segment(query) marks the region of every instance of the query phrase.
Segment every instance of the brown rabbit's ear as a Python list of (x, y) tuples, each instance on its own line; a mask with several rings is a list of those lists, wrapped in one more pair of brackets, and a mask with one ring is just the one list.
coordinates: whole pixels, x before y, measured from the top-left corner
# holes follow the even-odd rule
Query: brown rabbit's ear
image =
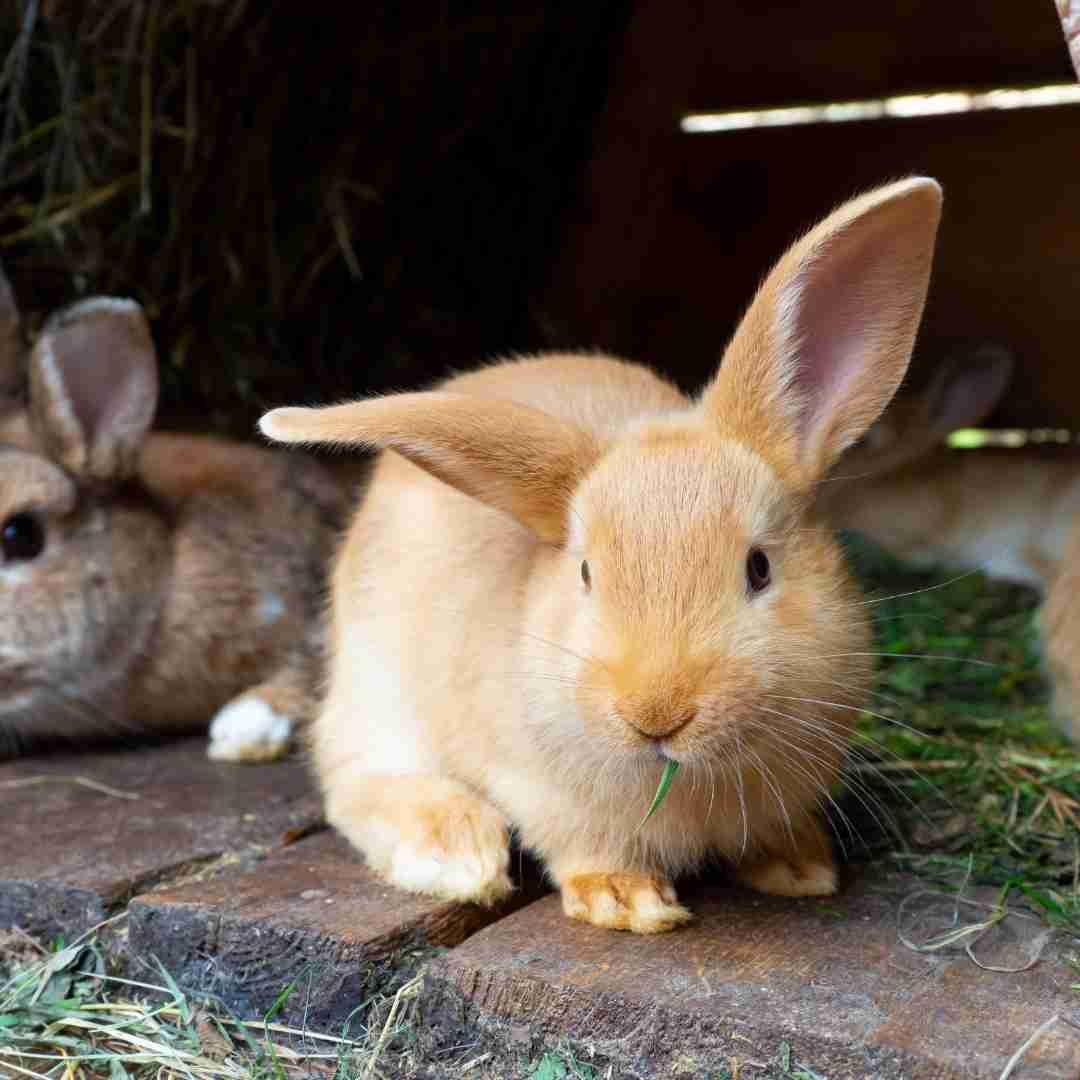
[(1011, 379), (1015, 361), (1009, 351), (998, 345), (986, 344), (948, 357), (934, 376), (924, 394), (926, 402), (926, 425), (937, 443), (959, 428), (977, 425), (991, 413), (1001, 399)]
[(925, 301), (941, 205), (941, 189), (929, 178), (912, 178), (872, 191), (842, 206), (795, 244), (781, 259), (761, 287), (726, 352), (718, 374), (703, 396), (702, 408), (720, 422), (724, 431), (754, 446), (779, 467), (790, 484), (801, 489), (822, 478), (834, 460), (872, 424), (890, 400), (906, 372)]
[(17, 398), (23, 386), (24, 339), (22, 333), (21, 318), (13, 290), (5, 273), (0, 267), (0, 410)]
[(938, 448), (953, 431), (978, 424), (992, 412), (1005, 392), (1014, 368), (1013, 355), (999, 345), (987, 344), (951, 355), (943, 361), (924, 389), (897, 397), (866, 433), (844, 456), (838, 468), (850, 476), (878, 476), (918, 460)]
[(439, 391), (391, 395), (327, 408), (281, 408), (268, 413), (260, 421), (260, 430), (274, 441), (290, 443), (322, 443), (392, 449), (442, 481), (510, 515), (547, 542), (558, 543), (565, 541), (569, 502), (578, 484), (596, 461), (600, 451), (592, 436), (539, 410), (514, 402)]
[(49, 456), (84, 482), (109, 483), (127, 478), (136, 470), (140, 448), (154, 417), (159, 389), (156, 356), (149, 328), (139, 304), (125, 299), (91, 298), (53, 315), (46, 323), (30, 354), (30, 419)]

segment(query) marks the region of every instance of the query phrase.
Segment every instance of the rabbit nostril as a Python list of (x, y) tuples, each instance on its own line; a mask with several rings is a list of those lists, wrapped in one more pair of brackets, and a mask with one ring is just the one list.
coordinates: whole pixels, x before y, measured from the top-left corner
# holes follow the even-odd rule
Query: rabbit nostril
[(671, 719), (674, 726), (666, 734), (673, 734), (678, 731), (687, 726), (697, 717), (697, 708), (688, 708), (680, 712), (673, 714)]
[(697, 709), (693, 707), (678, 709), (656, 706), (651, 706), (630, 702), (623, 702), (616, 706), (616, 712), (627, 724), (641, 734), (649, 738), (658, 740), (671, 736), (691, 723), (698, 715)]

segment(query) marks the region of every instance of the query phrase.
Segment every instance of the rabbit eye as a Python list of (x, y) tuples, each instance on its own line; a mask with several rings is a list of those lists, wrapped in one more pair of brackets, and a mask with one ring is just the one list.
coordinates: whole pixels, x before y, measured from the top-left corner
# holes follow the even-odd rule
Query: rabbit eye
[(581, 565), (581, 578), (586, 590), (587, 591), (591, 590), (591, 575), (589, 566), (587, 561), (583, 561)]
[(752, 548), (747, 556), (746, 569), (747, 579), (750, 590), (754, 593), (761, 592), (770, 584), (770, 576), (771, 570), (769, 558), (761, 548)]
[(18, 562), (31, 561), (40, 555), (45, 545), (45, 531), (41, 522), (35, 515), (28, 513), (18, 513), (7, 519), (0, 530), (0, 544), (5, 562)]

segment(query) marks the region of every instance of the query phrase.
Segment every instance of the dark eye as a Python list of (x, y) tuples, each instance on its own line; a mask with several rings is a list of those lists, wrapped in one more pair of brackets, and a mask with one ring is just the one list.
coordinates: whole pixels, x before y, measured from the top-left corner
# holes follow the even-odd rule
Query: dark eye
[(45, 531), (43, 525), (35, 515), (28, 513), (19, 513), (7, 519), (0, 530), (0, 544), (5, 562), (31, 561), (40, 555), (45, 545)]
[(582, 581), (587, 591), (591, 590), (591, 578), (590, 569), (587, 561), (583, 561), (581, 565), (581, 575)]
[(764, 551), (759, 548), (752, 548), (747, 556), (746, 569), (748, 584), (751, 591), (755, 593), (764, 590), (770, 583), (770, 561)]

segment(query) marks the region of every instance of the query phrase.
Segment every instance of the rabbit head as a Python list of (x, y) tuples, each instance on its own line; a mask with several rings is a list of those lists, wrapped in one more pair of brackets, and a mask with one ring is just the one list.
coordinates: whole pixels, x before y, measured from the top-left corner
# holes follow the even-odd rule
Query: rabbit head
[(88, 734), (123, 724), (123, 675), (138, 659), (152, 626), (169, 550), (167, 522), (154, 510), (134, 479), (139, 452), (154, 415), (157, 396), (157, 364), (149, 330), (139, 307), (132, 301), (98, 298), (81, 302), (49, 318), (29, 353), (28, 409), (5, 418), (0, 439), (0, 583), (0, 742), (16, 742), (39, 732)]

